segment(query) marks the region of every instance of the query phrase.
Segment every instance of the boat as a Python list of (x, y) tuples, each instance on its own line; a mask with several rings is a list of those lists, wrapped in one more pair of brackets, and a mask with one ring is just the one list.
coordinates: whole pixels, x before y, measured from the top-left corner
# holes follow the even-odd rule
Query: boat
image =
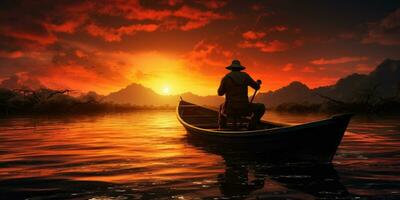
[[(275, 159), (291, 162), (331, 163), (341, 142), (352, 115), (350, 113), (335, 115), (326, 119), (296, 125), (266, 121), (262, 120), (255, 130), (247, 130), (244, 126), (238, 125), (233, 128), (227, 124), (232, 128), (219, 129), (218, 124), (218, 110), (213, 108), (197, 105), (181, 99), (178, 103), (176, 110), (178, 120), (183, 126), (187, 130), (189, 139), (192, 143), (201, 144), (208, 146), (214, 145), (218, 152), (224, 154), (227, 152), (234, 152), (242, 156), (262, 156), (268, 159), (277, 160)], [(244, 122), (251, 120), (248, 118), (244, 118)]]

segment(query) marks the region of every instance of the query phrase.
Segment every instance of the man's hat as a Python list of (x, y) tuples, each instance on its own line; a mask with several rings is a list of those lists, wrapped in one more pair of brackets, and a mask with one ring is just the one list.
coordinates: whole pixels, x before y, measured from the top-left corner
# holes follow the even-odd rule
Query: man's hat
[(226, 67), (226, 69), (231, 70), (241, 70), (245, 69), (245, 67), (241, 65), (239, 60), (233, 60), (231, 65)]

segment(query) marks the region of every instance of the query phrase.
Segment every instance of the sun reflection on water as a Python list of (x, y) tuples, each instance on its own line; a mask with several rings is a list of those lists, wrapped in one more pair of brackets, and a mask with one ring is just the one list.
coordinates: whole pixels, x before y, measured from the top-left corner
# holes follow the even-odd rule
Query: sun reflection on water
[[(114, 197), (137, 194), (141, 198), (177, 197), (194, 198), (217, 197), (228, 194), (225, 187), (238, 187), (230, 181), (229, 175), (244, 171), (240, 176), (247, 176), (238, 184), (242, 187), (255, 187), (245, 195), (273, 197), (302, 198), (307, 199), (314, 194), (293, 188), (282, 180), (307, 177), (302, 174), (276, 174), (272, 166), (247, 163), (232, 163), (231, 158), (223, 157), (187, 142), (186, 132), (176, 119), (174, 111), (141, 111), (132, 113), (97, 116), (46, 118), (45, 117), (0, 119), (0, 188), (7, 187), (9, 193), (22, 198), (45, 195), (51, 192), (57, 198), (69, 198), (72, 194), (83, 197), (90, 197), (102, 195)], [(385, 195), (385, 193), (394, 191), (391, 185), (396, 184), (399, 177), (393, 174), (398, 173), (399, 160), (399, 138), (396, 134), (396, 123), (391, 121), (377, 123), (371, 122), (355, 121), (350, 126), (334, 160), (335, 169), (327, 167), (329, 178), (337, 181), (335, 168), (341, 176), (343, 184), (335, 184), (340, 187), (347, 184), (347, 189), (354, 195)], [(295, 123), (320, 119), (326, 117), (322, 115), (297, 116), (267, 113), (265, 119)], [(367, 188), (362, 185), (352, 184), (356, 181), (381, 185), (385, 190)], [(253, 182), (261, 185), (260, 188), (254, 186)], [(288, 167), (284, 166), (277, 169)]]

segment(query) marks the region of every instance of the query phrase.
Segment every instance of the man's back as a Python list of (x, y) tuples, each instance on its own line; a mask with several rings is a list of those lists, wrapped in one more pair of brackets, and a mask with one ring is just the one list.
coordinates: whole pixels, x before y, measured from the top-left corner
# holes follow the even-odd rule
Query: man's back
[(239, 60), (233, 60), (231, 65), (230, 65), (225, 68), (232, 71), (225, 75), (221, 81), (220, 85), (218, 89), (218, 95), (221, 96), (226, 95), (225, 103), (220, 106), (220, 110), (219, 119), (218, 123), (220, 128), (226, 127), (229, 116), (234, 117), (236, 121), (236, 119), (241, 116), (247, 115), (252, 115), (251, 119), (248, 125), (248, 129), (254, 129), (259, 122), (265, 111), (265, 105), (258, 103), (249, 103), (248, 96), (248, 86), (249, 86), (256, 90), (260, 89), (261, 82), (259, 79), (256, 83), (247, 73), (240, 71), (245, 69), (246, 67), (242, 66)]
[(234, 110), (239, 111), (247, 112), (248, 102), (248, 85), (255, 89), (259, 89), (259, 84), (256, 83), (247, 73), (239, 71), (232, 71), (224, 76), (221, 82), (220, 86), (217, 93), (221, 96), (225, 94), (226, 96), (225, 102), (226, 106), (226, 110), (228, 113), (234, 111)]

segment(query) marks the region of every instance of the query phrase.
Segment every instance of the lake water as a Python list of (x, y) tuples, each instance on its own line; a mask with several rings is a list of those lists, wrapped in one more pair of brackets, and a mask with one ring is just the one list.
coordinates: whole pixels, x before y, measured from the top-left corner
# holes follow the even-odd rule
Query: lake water
[[(312, 166), (305, 164), (274, 164), (237, 157), (222, 156), (216, 154), (207, 147), (188, 141), (187, 133), (177, 120), (174, 111), (139, 111), (133, 113), (90, 116), (16, 118), (0, 119), (0, 199), (165, 199), (341, 199), (400, 199), (400, 120), (395, 118), (356, 118), (351, 121), (332, 165)], [(299, 123), (323, 118), (325, 116), (289, 115), (268, 113), (264, 119), (294, 123)]]

